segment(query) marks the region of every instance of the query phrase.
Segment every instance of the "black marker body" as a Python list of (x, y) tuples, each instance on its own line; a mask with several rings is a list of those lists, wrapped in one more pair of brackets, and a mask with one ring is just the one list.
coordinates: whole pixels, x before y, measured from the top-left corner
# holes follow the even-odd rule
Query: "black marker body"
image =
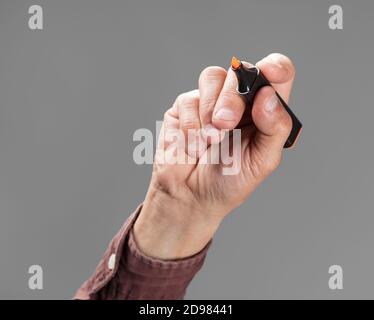
[[(252, 109), (255, 95), (262, 87), (271, 85), (265, 77), (258, 68), (254, 67), (250, 68), (245, 68), (242, 63), (239, 68), (232, 68), (236, 75), (238, 80), (238, 93), (246, 100), (246, 104), (248, 108)], [(284, 148), (288, 148), (292, 147), (295, 143), (301, 131), (302, 127), (301, 123), (286, 103), (280, 96), (278, 93), (276, 93), (281, 103), (291, 117), (292, 121), (292, 129), (288, 138), (285, 143)]]

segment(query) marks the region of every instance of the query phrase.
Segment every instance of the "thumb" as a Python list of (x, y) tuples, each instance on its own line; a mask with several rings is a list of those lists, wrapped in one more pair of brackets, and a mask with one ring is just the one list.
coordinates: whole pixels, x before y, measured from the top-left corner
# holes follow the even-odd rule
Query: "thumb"
[(266, 154), (275, 152), (277, 153), (281, 152), (292, 128), (292, 119), (280, 102), (274, 89), (270, 86), (265, 86), (256, 95), (252, 110), (252, 119), (257, 129), (255, 137), (254, 145)]

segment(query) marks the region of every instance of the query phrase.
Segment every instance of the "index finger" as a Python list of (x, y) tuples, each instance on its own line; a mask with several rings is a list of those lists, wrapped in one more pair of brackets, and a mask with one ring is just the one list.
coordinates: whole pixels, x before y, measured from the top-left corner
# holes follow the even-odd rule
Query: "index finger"
[(237, 89), (238, 81), (237, 83), (237, 78), (233, 70), (230, 68), (227, 73), (227, 75), (222, 89), (217, 100), (214, 110), (212, 119), (213, 125), (219, 129), (226, 129), (231, 130), (235, 128), (239, 123), (242, 117), (246, 107), (245, 102), (242, 97), (238, 94)]

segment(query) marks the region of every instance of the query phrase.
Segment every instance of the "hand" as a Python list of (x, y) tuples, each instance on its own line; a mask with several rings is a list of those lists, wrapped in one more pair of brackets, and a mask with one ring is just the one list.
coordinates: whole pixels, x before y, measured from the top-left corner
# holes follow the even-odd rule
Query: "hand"
[[(134, 226), (134, 236), (139, 247), (146, 255), (161, 259), (176, 259), (190, 256), (200, 251), (211, 239), (225, 216), (244, 201), (267, 176), (279, 166), (284, 145), (292, 126), (291, 118), (279, 102), (274, 89), (288, 102), (295, 74), (293, 65), (289, 58), (279, 54), (271, 54), (256, 64), (275, 89), (269, 86), (261, 89), (256, 95), (251, 116), (245, 113), (245, 103), (236, 91), (237, 80), (233, 71), (214, 66), (204, 69), (200, 75), (198, 89), (179, 95), (172, 106), (165, 114), (155, 158), (152, 177), (143, 208)], [(201, 159), (218, 156), (219, 150), (217, 146), (230, 137), (227, 131), (241, 128), (241, 137), (239, 152), (233, 154), (233, 162), (240, 163), (240, 170), (235, 174), (224, 175), (223, 170), (226, 166), (221, 161), (217, 164), (204, 164)], [(183, 132), (185, 138), (191, 133), (187, 143), (174, 143), (170, 137), (177, 131)], [(178, 160), (175, 165), (166, 160), (177, 156)], [(226, 131), (224, 139), (222, 129)]]

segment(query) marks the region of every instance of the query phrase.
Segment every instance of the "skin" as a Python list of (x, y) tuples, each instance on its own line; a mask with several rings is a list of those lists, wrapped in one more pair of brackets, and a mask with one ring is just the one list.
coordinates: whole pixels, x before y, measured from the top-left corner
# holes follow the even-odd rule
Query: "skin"
[[(280, 165), (284, 144), (292, 128), (291, 118), (280, 103), (275, 94), (274, 89), (288, 102), (295, 74), (295, 69), (290, 59), (280, 54), (271, 54), (256, 64), (275, 89), (265, 86), (256, 95), (252, 111), (252, 122), (245, 112), (244, 100), (236, 93), (237, 81), (234, 71), (215, 66), (208, 67), (201, 72), (198, 83), (198, 89), (179, 95), (170, 109), (166, 111), (158, 148), (156, 152), (152, 177), (142, 210), (134, 226), (135, 241), (143, 253), (151, 257), (165, 260), (187, 258), (201, 251), (213, 237), (223, 219), (234, 209), (246, 200), (261, 182)], [(160, 156), (163, 152), (167, 155), (175, 152), (175, 144), (170, 144), (166, 137), (169, 130), (182, 129), (184, 133), (191, 129), (200, 129), (200, 134), (206, 138), (206, 133), (217, 133), (216, 138), (207, 138), (207, 149), (221, 142), (220, 129), (231, 130), (238, 127), (242, 129), (241, 153), (241, 169), (237, 175), (222, 175), (223, 164), (169, 164), (161, 163)], [(184, 156), (199, 158), (207, 150), (196, 148), (200, 151), (192, 154), (185, 145)]]

